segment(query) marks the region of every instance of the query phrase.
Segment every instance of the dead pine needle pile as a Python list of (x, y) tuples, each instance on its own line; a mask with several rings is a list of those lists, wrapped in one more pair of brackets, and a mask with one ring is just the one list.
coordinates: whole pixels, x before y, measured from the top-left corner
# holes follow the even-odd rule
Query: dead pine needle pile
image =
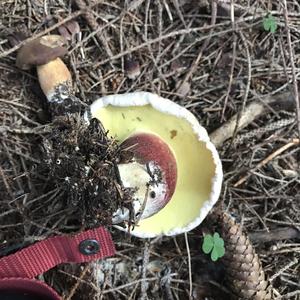
[[(150, 0), (138, 1), (87, 1), (83, 0), (49, 1), (3, 0), (0, 4), (0, 257), (7, 255), (47, 237), (75, 232), (105, 224), (112, 233), (117, 249), (117, 255), (99, 262), (77, 266), (63, 265), (45, 273), (42, 278), (66, 299), (273, 299), (300, 299), (300, 112), (298, 82), (300, 55), (299, 37), (300, 7), (297, 1), (269, 1), (265, 0), (237, 1)], [(123, 159), (129, 159), (96, 120), (88, 125), (78, 116), (51, 118), (34, 70), (22, 71), (15, 66), (17, 50), (27, 41), (50, 33), (60, 34), (68, 40), (68, 53), (63, 59), (72, 73), (75, 95), (84, 104), (89, 105), (99, 96), (136, 91), (150, 91), (188, 108), (206, 129), (217, 146), (222, 159), (224, 175), (223, 189), (217, 207), (200, 226), (185, 235), (144, 240), (135, 238), (114, 228), (110, 222), (112, 213), (124, 204), (130, 207), (130, 191), (122, 188), (115, 166)], [(204, 235), (218, 232), (224, 241), (225, 255), (214, 262), (202, 249)]]

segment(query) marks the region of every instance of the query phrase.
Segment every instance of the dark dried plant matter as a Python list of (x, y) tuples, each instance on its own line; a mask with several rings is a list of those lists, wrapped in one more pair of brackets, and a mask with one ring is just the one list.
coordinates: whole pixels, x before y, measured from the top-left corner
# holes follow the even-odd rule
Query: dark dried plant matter
[(101, 225), (110, 225), (113, 213), (119, 208), (126, 207), (131, 209), (131, 190), (123, 188), (119, 177), (117, 164), (121, 162), (126, 162), (122, 158), (126, 157), (130, 158), (130, 154), (125, 151), (120, 149), (116, 141), (108, 138), (106, 133), (98, 120), (92, 119), (88, 124), (80, 114), (74, 114), (70, 115), (56, 117), (53, 122), (51, 132), (46, 135), (43, 140), (43, 145), (46, 154), (45, 159), (45, 168), (48, 169), (50, 180), (56, 188), (60, 189), (63, 193), (61, 200), (56, 203), (55, 209), (58, 212), (63, 209), (68, 208), (67, 212), (72, 218), (68, 220), (69, 224), (74, 221), (80, 225), (82, 229), (91, 228)]
[[(63, 176), (59, 188), (50, 176), (44, 162), (45, 152), (42, 141), (53, 133), (47, 124), (51, 122), (43, 97), (38, 88), (35, 71), (22, 72), (15, 67), (15, 53), (10, 51), (8, 38), (13, 31), (21, 32), (26, 36), (35, 36), (56, 25), (54, 34), (61, 25), (65, 27), (75, 13), (81, 32), (71, 44), (68, 55), (64, 58), (74, 78), (76, 96), (84, 103), (90, 104), (97, 96), (141, 90), (153, 91), (190, 109), (211, 134), (234, 115), (243, 116), (241, 109), (254, 102), (265, 103), (267, 98), (291, 92), (293, 65), (290, 60), (294, 58), (296, 75), (300, 58), (299, 35), (300, 9), (298, 1), (287, 1), (290, 35), (294, 57), (290, 53), (282, 5), (285, 1), (254, 0), (248, 1), (195, 1), (191, 0), (99, 1), (82, 0), (80, 4), (95, 5), (88, 13), (94, 23), (87, 24), (85, 10), (79, 11), (75, 1), (1, 0), (0, 5), (0, 227), (1, 254), (19, 248), (48, 236), (78, 229), (81, 225), (73, 223), (65, 224), (65, 218), (75, 208), (71, 205), (65, 206), (61, 214), (50, 214), (49, 210), (58, 212), (58, 203), (71, 200), (65, 197), (66, 182)], [(299, 172), (300, 150), (296, 144), (274, 157), (271, 155), (298, 137), (295, 119), (295, 108), (283, 100), (279, 105), (266, 105), (266, 110), (237, 133), (235, 142), (229, 141), (219, 147), (224, 169), (224, 188), (220, 199), (226, 209), (241, 221), (261, 261), (266, 276), (271, 282), (274, 299), (286, 299), (299, 300), (299, 261), (300, 187)], [(170, 237), (154, 240), (147, 247), (147, 241), (132, 238), (114, 229), (110, 229), (119, 249), (116, 257), (101, 262), (95, 275), (93, 264), (85, 274), (80, 268), (56, 268), (46, 275), (47, 282), (68, 298), (77, 299), (189, 299), (190, 282), (186, 245), (182, 236)], [(195, 299), (230, 299), (230, 290), (224, 288), (224, 268), (221, 258), (215, 265), (201, 250), (203, 232), (214, 233), (214, 226), (206, 222), (188, 234), (192, 271), (192, 294)], [(132, 57), (140, 64), (140, 74), (134, 81), (126, 77), (125, 63), (126, 57)], [(270, 12), (278, 23), (275, 34), (264, 31), (262, 21)], [(218, 3), (216, 22), (212, 27), (211, 2)], [(184, 91), (178, 92), (178, 84), (183, 82), (188, 77)], [(259, 164), (268, 157), (273, 158), (258, 168)], [(247, 179), (242, 184), (234, 186), (242, 177)], [(30, 219), (28, 215), (35, 215), (35, 220)], [(44, 218), (37, 218), (42, 211)], [(14, 42), (24, 39), (19, 36)]]
[[(71, 114), (55, 117), (52, 123), (45, 126), (46, 132), (42, 137), (36, 140), (40, 147), (39, 160), (33, 159), (39, 164), (34, 169), (39, 168), (30, 174), (30, 187), (33, 187), (41, 181), (41, 176), (45, 176), (43, 189), (36, 193), (36, 197), (32, 200), (30, 194), (35, 195), (35, 191), (28, 190), (29, 197), (21, 203), (3, 198), (1, 226), (10, 235), (10, 223), (19, 219), (34, 226), (28, 228), (28, 234), (32, 235), (32, 239), (27, 240), (26, 244), (53, 234), (72, 233), (96, 227), (102, 225), (111, 226), (113, 213), (119, 208), (127, 208), (131, 210), (132, 191), (123, 187), (119, 177), (117, 164), (129, 161), (132, 157), (130, 152), (120, 148), (117, 141), (109, 138), (98, 120), (92, 119), (89, 123), (79, 114)], [(8, 239), (4, 249), (2, 255), (14, 250), (13, 244), (20, 239), (15, 247), (20, 248), (23, 240), (16, 236), (12, 240)], [(9, 195), (9, 182), (4, 181), (4, 195), (13, 197), (13, 193)], [(41, 230), (36, 232), (35, 227)], [(7, 148), (5, 143), (3, 148)]]

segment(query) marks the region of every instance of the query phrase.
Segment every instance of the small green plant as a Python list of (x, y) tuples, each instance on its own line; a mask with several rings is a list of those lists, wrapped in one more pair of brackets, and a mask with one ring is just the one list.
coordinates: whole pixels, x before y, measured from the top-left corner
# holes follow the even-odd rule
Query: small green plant
[(263, 20), (263, 27), (265, 31), (268, 31), (274, 34), (276, 32), (277, 26), (276, 20), (272, 15), (268, 14)]
[(211, 254), (211, 259), (212, 261), (216, 261), (223, 256), (224, 256), (225, 252), (224, 244), (224, 240), (220, 237), (219, 233), (215, 232), (213, 236), (209, 234), (205, 235), (202, 247), (203, 252), (206, 254), (212, 253)]

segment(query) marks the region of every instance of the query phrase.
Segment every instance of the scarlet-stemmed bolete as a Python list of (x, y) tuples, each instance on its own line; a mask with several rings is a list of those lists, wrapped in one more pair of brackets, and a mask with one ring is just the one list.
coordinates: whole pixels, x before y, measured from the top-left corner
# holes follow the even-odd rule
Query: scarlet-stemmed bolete
[[(201, 223), (218, 199), (220, 193), (223, 174), (219, 156), (214, 146), (210, 141), (207, 132), (199, 123), (193, 114), (186, 109), (169, 100), (162, 98), (155, 94), (144, 92), (136, 92), (119, 95), (113, 95), (104, 97), (97, 100), (91, 105), (90, 110), (86, 115), (99, 119), (112, 137), (120, 141), (121, 145), (132, 150), (134, 158), (132, 162), (119, 165), (119, 173), (124, 186), (135, 189), (133, 205), (137, 216), (138, 222), (130, 232), (134, 235), (141, 237), (153, 237), (161, 235), (173, 235), (189, 231)], [(115, 213), (113, 222), (117, 223), (127, 217), (128, 211), (120, 210)]]
[(79, 111), (82, 105), (78, 98), (73, 95), (72, 77), (67, 67), (60, 58), (67, 53), (67, 49), (65, 46), (65, 41), (60, 35), (47, 35), (39, 38), (25, 44), (19, 51), (17, 56), (16, 65), (23, 70), (27, 70), (36, 65), (39, 82), (42, 89), (48, 100), (52, 114), (59, 115)]

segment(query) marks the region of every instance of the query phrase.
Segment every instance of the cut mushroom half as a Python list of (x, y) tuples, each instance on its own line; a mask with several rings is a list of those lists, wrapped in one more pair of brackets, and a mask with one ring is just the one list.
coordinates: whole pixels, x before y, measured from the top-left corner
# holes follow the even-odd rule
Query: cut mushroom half
[(60, 58), (67, 53), (67, 49), (65, 46), (65, 41), (60, 35), (47, 35), (29, 42), (26, 44), (19, 50), (16, 61), (16, 65), (23, 70), (27, 70), (36, 65), (40, 86), (48, 100), (51, 112), (54, 115), (62, 115), (67, 113), (71, 113), (79, 111), (82, 105), (78, 98), (73, 95), (72, 77), (67, 67)]
[[(175, 157), (173, 152), (168, 145), (158, 135), (143, 132), (134, 134), (125, 139), (121, 145), (122, 148), (130, 149), (134, 157), (132, 162), (120, 164), (118, 166), (120, 177), (125, 188), (132, 188), (135, 192), (133, 198), (133, 204), (135, 213), (138, 220), (147, 218), (155, 214), (163, 208), (169, 202), (173, 195), (175, 190), (177, 178), (177, 166)], [(129, 217), (127, 210), (124, 214), (124, 209), (120, 209), (114, 214), (113, 223), (118, 223)]]
[[(135, 188), (136, 192), (134, 196), (134, 209), (139, 221), (131, 231), (132, 235), (144, 238), (166, 235), (174, 235), (189, 231), (201, 223), (217, 201), (220, 194), (223, 175), (220, 158), (206, 131), (199, 123), (193, 114), (186, 109), (169, 100), (147, 92), (136, 92), (120, 95), (113, 95), (104, 97), (97, 100), (90, 106), (90, 111), (86, 114), (98, 119), (109, 132), (110, 136), (118, 140), (122, 146), (131, 147), (134, 154), (134, 162), (125, 165), (119, 164), (120, 177), (125, 187)], [(117, 211), (114, 219), (116, 223), (126, 218), (126, 212)], [(123, 230), (129, 230), (125, 228), (118, 227)]]

